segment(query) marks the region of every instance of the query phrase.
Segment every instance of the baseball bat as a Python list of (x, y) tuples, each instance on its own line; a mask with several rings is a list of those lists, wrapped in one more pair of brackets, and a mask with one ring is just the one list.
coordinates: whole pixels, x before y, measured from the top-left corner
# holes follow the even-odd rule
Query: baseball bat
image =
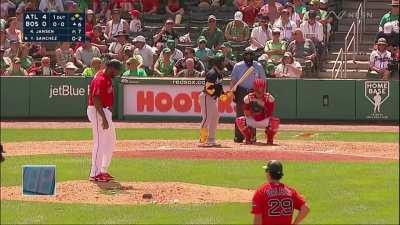
[(255, 68), (252, 66), (248, 68), (243, 75), (230, 90), (226, 92), (227, 93), (220, 96), (220, 100), (225, 102), (226, 101), (230, 98), (233, 97), (233, 92), (236, 91), (237, 87), (246, 79), (251, 75)]

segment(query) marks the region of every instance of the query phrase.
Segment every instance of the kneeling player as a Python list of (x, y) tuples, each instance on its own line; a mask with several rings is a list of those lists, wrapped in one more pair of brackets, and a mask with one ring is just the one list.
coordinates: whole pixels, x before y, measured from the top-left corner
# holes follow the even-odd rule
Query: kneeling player
[(265, 79), (258, 79), (254, 81), (253, 89), (255, 90), (244, 97), (244, 103), (243, 107), (245, 116), (239, 117), (236, 119), (236, 123), (239, 129), (245, 138), (247, 144), (254, 144), (254, 138), (255, 134), (251, 128), (264, 128), (267, 140), (267, 144), (272, 145), (273, 143), (273, 139), (278, 129), (280, 121), (278, 117), (272, 117), (275, 106), (275, 102), (274, 98), (270, 93), (266, 92), (267, 85)]

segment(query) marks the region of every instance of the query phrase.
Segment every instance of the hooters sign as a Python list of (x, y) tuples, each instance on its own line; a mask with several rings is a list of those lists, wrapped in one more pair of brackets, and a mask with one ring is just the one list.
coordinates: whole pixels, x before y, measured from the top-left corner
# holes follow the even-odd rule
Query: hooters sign
[[(137, 115), (156, 116), (201, 116), (200, 95), (203, 86), (191, 85), (153, 85), (131, 84), (129, 85), (124, 85), (123, 93), (124, 91), (123, 111), (125, 116), (133, 116)], [(235, 104), (230, 100), (226, 102), (218, 101), (218, 109), (221, 116), (226, 117), (235, 117)], [(228, 86), (223, 88), (227, 90)]]

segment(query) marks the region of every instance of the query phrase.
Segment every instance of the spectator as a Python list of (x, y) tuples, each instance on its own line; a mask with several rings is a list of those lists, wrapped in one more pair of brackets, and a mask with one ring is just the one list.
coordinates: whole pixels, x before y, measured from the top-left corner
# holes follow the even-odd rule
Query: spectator
[(129, 29), (131, 33), (135, 34), (135, 33), (143, 31), (142, 30), (142, 25), (140, 19), (140, 12), (137, 10), (131, 10), (130, 12), (131, 18), (130, 25), (130, 29)]
[(320, 3), (320, 10), (322, 15), (324, 15), (325, 16), (318, 21), (324, 26), (324, 33), (326, 36), (325, 42), (328, 43), (332, 28), (332, 23), (333, 25), (334, 20), (332, 16), (329, 16), (329, 9), (328, 0), (321, 0)]
[(90, 0), (79, 0), (78, 2), (78, 6), (79, 12), (83, 12), (82, 13), (86, 11), (87, 9), (92, 8), (90, 2), (93, 2)]
[(106, 35), (104, 34), (102, 26), (99, 24), (97, 24), (93, 29), (92, 31), (86, 33), (86, 35), (90, 40), (93, 46), (97, 47), (100, 51), (102, 53), (104, 53), (108, 51), (108, 47), (106, 43), (107, 39)]
[(300, 27), (305, 38), (307, 39), (311, 39), (314, 43), (314, 44), (318, 51), (318, 55), (322, 57), (324, 50), (324, 41), (323, 28), (322, 24), (317, 21), (316, 20), (317, 13), (313, 10), (309, 10), (309, 19), (303, 22)]
[(268, 16), (272, 24), (274, 23), (277, 18), (278, 20), (280, 10), (283, 8), (282, 4), (279, 3), (274, 0), (267, 0), (268, 4), (266, 4), (260, 9), (260, 13), (265, 16)]
[(200, 0), (200, 2), (198, 6), (199, 6), (199, 8), (209, 9), (210, 7), (215, 8), (217, 8), (221, 6), (221, 1), (223, 0)]
[(141, 67), (144, 67), (145, 70), (147, 75), (151, 75), (152, 74), (154, 59), (154, 53), (153, 48), (146, 44), (146, 41), (144, 37), (142, 36), (137, 36), (134, 40), (134, 44), (136, 48), (134, 51), (135, 56), (136, 55), (140, 55), (141, 56), (143, 60), (143, 65), (142, 63)]
[(187, 69), (186, 62), (186, 61), (188, 58), (192, 58), (194, 61), (194, 69), (202, 73), (203, 73), (205, 72), (205, 68), (203, 63), (196, 57), (195, 56), (195, 50), (191, 47), (186, 47), (184, 53), (184, 58), (178, 61), (174, 66), (174, 73), (176, 74), (185, 69)]
[(160, 7), (160, 0), (141, 0), (141, 10), (144, 14), (148, 15), (155, 14), (157, 13)]
[(224, 61), (224, 66), (226, 70), (228, 73), (229, 76), (230, 74), (230, 73), (233, 69), (234, 66), (237, 62), (235, 57), (232, 52), (232, 48), (228, 41), (226, 42), (221, 45), (221, 50), (225, 58)]
[(110, 57), (115, 59), (122, 60), (123, 56), (123, 50), (125, 46), (129, 45), (128, 39), (129, 37), (128, 33), (120, 32), (118, 34), (113, 37), (115, 38), (114, 41), (109, 45), (108, 52), (109, 50), (108, 54)]
[(121, 14), (122, 18), (126, 19), (130, 19), (130, 15), (129, 15), (132, 10), (136, 10), (135, 9), (136, 4), (139, 4), (139, 0), (116, 0), (115, 2), (114, 0), (114, 5), (111, 5), (111, 8), (120, 8), (121, 10)]
[(78, 69), (74, 64), (73, 62), (67, 62), (65, 67), (64, 70), (64, 76), (76, 76), (76, 72)]
[(122, 76), (127, 77), (133, 76), (136, 77), (147, 77), (147, 75), (144, 69), (140, 68), (139, 69), (140, 61), (138, 57), (132, 57), (128, 59), (126, 65), (127, 63), (127, 66), (128, 70), (124, 72)]
[(287, 46), (286, 42), (280, 39), (281, 34), (280, 36), (281, 30), (278, 28), (273, 28), (272, 33), (272, 40), (267, 41), (267, 42), (265, 46), (265, 52), (267, 56), (266, 58), (267, 58), (269, 62), (275, 65), (277, 65), (280, 63)]
[(305, 5), (304, 5), (302, 0), (293, 0), (294, 9), (296, 13), (300, 16), (301, 19), (303, 19), (303, 16), (305, 12), (306, 14), (307, 9)]
[(304, 21), (309, 19), (309, 15), (310, 11), (314, 11), (316, 12), (316, 16), (317, 20), (326, 24), (326, 22), (328, 18), (328, 12), (320, 9), (320, 0), (311, 0), (310, 3), (310, 9), (304, 13), (303, 20)]
[(0, 48), (0, 76), (3, 76), (6, 70), (10, 67), (12, 63), (10, 58), (5, 56), (4, 55), (5, 50), (4, 48)]
[(186, 69), (181, 70), (177, 75), (177, 77), (191, 77), (189, 78), (197, 77), (201, 77), (202, 75), (203, 74), (199, 71), (195, 70), (194, 65), (195, 67), (194, 59), (192, 58), (188, 58), (185, 60), (186, 68)]
[(311, 68), (315, 65), (316, 55), (316, 49), (314, 44), (312, 40), (305, 38), (300, 28), (298, 28), (294, 31), (293, 36), (294, 40), (290, 43), (287, 49), (288, 52), (291, 52), (294, 57), (296, 61), (300, 62), (303, 67), (306, 67), (307, 70), (311, 70)]
[(78, 67), (83, 68), (83, 69), (87, 67), (91, 64), (93, 58), (96, 57), (101, 57), (101, 54), (99, 49), (91, 44), (89, 40), (89, 38), (87, 38), (83, 44), (83, 45), (78, 48), (75, 53), (75, 57)]
[(253, 27), (253, 25), (255, 22), (257, 15), (259, 11), (259, 8), (256, 7), (255, 0), (248, 0), (246, 5), (241, 7), (240, 10), (243, 14), (243, 20), (249, 27)]
[(156, 61), (154, 68), (154, 71), (157, 76), (164, 77), (171, 76), (175, 76), (175, 74), (173, 68), (174, 65), (172, 60), (171, 57), (172, 52), (171, 51), (169, 48), (164, 48), (162, 51), (162, 57), (158, 57), (160, 58)]
[(234, 7), (239, 10), (243, 7), (245, 7), (247, 4), (247, 0), (234, 0)]
[(15, 9), (16, 7), (16, 6), (13, 1), (7, 0), (1, 0), (0, 9), (0, 18), (6, 19), (10, 16), (8, 14), (10, 9)]
[(391, 72), (388, 67), (389, 64), (392, 59), (391, 53), (390, 52), (386, 50), (388, 44), (385, 38), (379, 38), (377, 44), (377, 49), (372, 51), (371, 55), (370, 56), (370, 66), (369, 71), (367, 76), (368, 78), (383, 79), (387, 80), (390, 78)]
[(9, 26), (6, 30), (6, 37), (11, 41), (15, 41), (22, 42), (22, 33), (21, 31), (17, 29), (17, 22), (16, 17), (12, 17), (8, 19), (8, 22)]
[(75, 13), (79, 12), (78, 5), (75, 1), (74, 3), (74, 0), (69, 0), (65, 1), (65, 8), (67, 9), (63, 10), (68, 13)]
[(302, 68), (300, 63), (294, 60), (292, 53), (286, 51), (282, 59), (282, 63), (277, 66), (275, 70), (275, 76), (279, 78), (300, 78), (302, 75)]
[(217, 27), (216, 18), (214, 15), (210, 15), (208, 18), (208, 27), (203, 29), (200, 34), (200, 36), (204, 36), (208, 41), (207, 42), (207, 48), (209, 48), (215, 50), (219, 49), (220, 45), (224, 42), (224, 35), (222, 31)]
[(171, 51), (172, 53), (171, 58), (175, 64), (177, 62), (184, 57), (182, 51), (180, 51), (180, 50), (176, 48), (176, 44), (175, 40), (169, 39), (166, 44), (166, 48), (167, 46)]
[(210, 56), (211, 58), (213, 54), (211, 50), (212, 49), (210, 49), (206, 47), (207, 41), (204, 36), (200, 36), (198, 40), (198, 47), (194, 49), (195, 51), (195, 56), (200, 59), (203, 63), (206, 69), (209, 67), (208, 60), (209, 62)]
[(280, 39), (285, 41), (289, 43), (291, 40), (292, 42), (292, 33), (297, 26), (295, 22), (290, 20), (290, 14), (288, 10), (287, 9), (283, 9), (281, 13), (281, 17), (275, 21), (274, 26), (275, 27), (280, 29), (281, 30)]
[(382, 37), (386, 39), (391, 50), (391, 46), (398, 47), (399, 39), (399, 6), (400, 4), (398, 0), (392, 0), (391, 7), (392, 7), (390, 12), (386, 13), (381, 19), (379, 25), (379, 32), (377, 36), (377, 40), (378, 39)]
[(31, 56), (35, 59), (41, 59), (43, 57), (47, 55), (47, 50), (44, 45), (41, 44), (43, 43), (30, 43), (29, 54)]
[(21, 67), (26, 70), (30, 70), (28, 69), (31, 68), (33, 64), (33, 59), (30, 55), (29, 57), (29, 48), (27, 43), (20, 45), (17, 57), (19, 58), (21, 63)]
[(97, 18), (105, 18), (106, 16), (109, 4), (107, 3), (110, 1), (106, 0), (94, 0), (93, 3), (93, 11), (94, 11)]
[(17, 57), (15, 57), (12, 61), (12, 66), (6, 70), (5, 75), (6, 76), (26, 76), (28, 75), (26, 70), (21, 67), (21, 62), (19, 58)]
[(60, 48), (56, 49), (55, 54), (56, 61), (56, 65), (60, 67), (65, 68), (67, 62), (71, 62), (74, 61), (74, 54), (73, 50), (70, 46), (70, 43), (68, 42), (62, 42)]
[(296, 26), (299, 27), (302, 21), (298, 13), (295, 11), (293, 3), (289, 2), (287, 2), (284, 7), (284, 9), (288, 10), (289, 14), (289, 20), (290, 20), (296, 23)]
[(18, 55), (19, 47), (19, 42), (16, 40), (11, 40), (10, 43), (10, 48), (6, 49), (4, 55), (5, 56), (10, 58), (11, 59), (12, 59)]
[(170, 39), (177, 41), (179, 37), (179, 35), (173, 30), (174, 24), (175, 24), (173, 20), (169, 18), (169, 19), (166, 20), (165, 24), (162, 28), (160, 32), (153, 37), (155, 45), (156, 44), (159, 42), (161, 42), (164, 44)]
[(82, 76), (85, 77), (93, 77), (98, 71), (102, 69), (104, 65), (102, 64), (102, 60), (100, 58), (96, 57), (95, 56), (92, 60), (91, 65), (90, 67), (85, 68), (83, 72), (82, 71)]
[(184, 10), (180, 3), (180, 0), (167, 0), (167, 3), (165, 7), (165, 10), (169, 16), (174, 16), (175, 18), (175, 24), (180, 24), (182, 17), (184, 13)]
[(93, 10), (90, 9), (86, 11), (85, 28), (85, 32), (91, 32), (96, 24), (97, 24), (95, 15)]
[(111, 20), (108, 21), (106, 25), (106, 30), (105, 32), (108, 38), (110, 39), (112, 38), (120, 32), (125, 32), (125, 33), (129, 32), (129, 25), (126, 20), (122, 19), (121, 18), (121, 13), (119, 8), (114, 8), (113, 10), (112, 8)]
[(64, 8), (62, 0), (41, 0), (39, 6), (39, 10), (43, 12), (64, 12)]
[(259, 24), (260, 25), (254, 28), (253, 29), (251, 33), (250, 40), (251, 48), (256, 50), (259, 49), (264, 49), (265, 47), (266, 42), (272, 38), (271, 30), (269, 27), (269, 20), (268, 16), (264, 16), (260, 14), (258, 18)]
[(61, 75), (52, 69), (51, 68), (51, 62), (49, 57), (43, 57), (41, 60), (41, 64), (30, 69), (28, 73), (29, 76), (56, 76)]
[(249, 38), (249, 33), (250, 31), (248, 25), (242, 21), (243, 17), (243, 14), (239, 11), (237, 11), (234, 16), (234, 21), (229, 22), (226, 27), (225, 32), (225, 37), (228, 41), (237, 42), (243, 42), (248, 40)]

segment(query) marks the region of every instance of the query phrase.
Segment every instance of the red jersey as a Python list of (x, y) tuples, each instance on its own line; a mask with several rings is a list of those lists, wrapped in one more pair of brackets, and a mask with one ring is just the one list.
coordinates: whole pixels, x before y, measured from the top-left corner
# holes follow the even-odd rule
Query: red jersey
[(253, 5), (249, 6), (246, 6), (241, 8), (241, 12), (243, 13), (243, 21), (247, 23), (251, 28), (254, 23), (255, 23), (257, 15), (258, 15), (259, 10)]
[(253, 120), (259, 121), (263, 120), (269, 117), (273, 114), (275, 107), (275, 100), (273, 96), (269, 93), (264, 93), (264, 97), (263, 95), (262, 98), (257, 98), (254, 92), (252, 92), (244, 97), (243, 101), (244, 103), (243, 108), (246, 116), (250, 116), (255, 119)]
[(256, 191), (253, 197), (252, 204), (252, 209), (251, 213), (256, 214), (262, 214), (262, 225), (292, 225), (292, 216), (295, 209), (299, 210), (305, 203), (304, 198), (294, 189), (289, 187), (282, 183), (265, 183)]
[(89, 106), (93, 106), (94, 102), (93, 97), (95, 96), (99, 96), (104, 108), (105, 107), (111, 108), (113, 107), (114, 93), (113, 89), (112, 80), (110, 77), (105, 75), (105, 70), (101, 70), (96, 73), (96, 74), (90, 84), (89, 93), (89, 97), (88, 102)]
[(151, 10), (152, 10), (155, 6), (158, 10), (160, 6), (160, 1), (158, 0), (145, 0), (147, 1), (142, 1), (143, 11), (146, 12), (150, 11)]

